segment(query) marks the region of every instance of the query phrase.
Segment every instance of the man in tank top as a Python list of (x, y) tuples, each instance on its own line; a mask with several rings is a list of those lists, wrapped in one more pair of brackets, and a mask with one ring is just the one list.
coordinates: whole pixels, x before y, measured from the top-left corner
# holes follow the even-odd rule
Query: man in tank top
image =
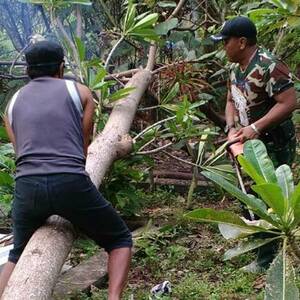
[(14, 248), (10, 251), (9, 260), (1, 273), (0, 282), (0, 296), (13, 269), (31, 236), (46, 220), (50, 215), (59, 215), (68, 220), (107, 251), (109, 255), (108, 265), (109, 279), (109, 300), (119, 300), (128, 275), (131, 254), (132, 240), (130, 232), (123, 221), (109, 203), (105, 200), (91, 181), (85, 169), (85, 162), (92, 129), (92, 121), (94, 110), (94, 104), (92, 94), (86, 86), (72, 81), (63, 79), (64, 61), (63, 49), (58, 44), (48, 41), (42, 41), (30, 46), (25, 54), (27, 65), (27, 71), (31, 81), (15, 94), (8, 105), (5, 120), (7, 131), (16, 151), (16, 184), (12, 212), (14, 240)]

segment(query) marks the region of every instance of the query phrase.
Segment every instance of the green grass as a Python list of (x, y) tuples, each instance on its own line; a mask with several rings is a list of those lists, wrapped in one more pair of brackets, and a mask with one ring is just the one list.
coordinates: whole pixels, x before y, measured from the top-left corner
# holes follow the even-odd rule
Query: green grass
[[(128, 285), (125, 291), (123, 299), (127, 300), (148, 300), (151, 288), (155, 285), (169, 279), (172, 286), (172, 294), (168, 297), (160, 298), (165, 300), (169, 299), (176, 300), (193, 300), (206, 299), (210, 300), (235, 299), (263, 299), (263, 287), (257, 290), (253, 287), (256, 280), (262, 275), (245, 273), (239, 269), (253, 260), (255, 256), (251, 254), (244, 255), (234, 260), (224, 262), (221, 255), (235, 243), (228, 243), (220, 234), (216, 225), (199, 223), (191, 223), (183, 218), (184, 209), (182, 199), (177, 195), (171, 197), (172, 201), (165, 198), (165, 191), (159, 191), (157, 194), (153, 193), (147, 196), (147, 208), (142, 213), (151, 219), (153, 225), (151, 229), (144, 233), (135, 240), (136, 252), (133, 259)], [(95, 300), (107, 298), (107, 290), (94, 288), (89, 295), (82, 294), (73, 298), (78, 300), (91, 299)], [(197, 199), (197, 206), (221, 205), (217, 201), (213, 203), (205, 202), (207, 198)], [(230, 209), (237, 210), (237, 206), (234, 202)], [(159, 197), (161, 200), (158, 208), (156, 201)], [(151, 208), (151, 197), (155, 203)], [(232, 205), (228, 202), (221, 206)]]
[[(222, 257), (225, 251), (237, 244), (233, 241), (226, 241), (219, 232), (216, 224), (192, 223), (182, 217), (186, 211), (183, 198), (174, 192), (170, 194), (166, 189), (144, 195), (145, 207), (141, 215), (151, 220), (151, 227), (135, 239), (135, 254), (133, 258), (128, 285), (122, 299), (127, 300), (149, 300), (150, 291), (153, 286), (166, 280), (170, 281), (172, 286), (172, 295), (159, 298), (163, 300), (225, 300), (264, 299), (264, 284), (265, 274), (244, 273), (240, 268), (250, 263), (255, 257), (255, 253), (249, 253), (228, 261), (223, 261)], [(215, 192), (213, 199), (201, 191), (193, 201), (195, 207), (210, 207), (229, 210), (239, 213), (240, 208), (238, 202), (231, 199), (222, 202), (223, 195)], [(90, 299), (94, 300), (107, 299), (107, 286), (100, 289), (94, 287), (89, 294), (80, 294), (71, 299), (82, 300)], [(300, 287), (299, 275), (296, 283)], [(300, 274), (298, 269), (295, 274)], [(91, 247), (86, 245), (87, 250)]]

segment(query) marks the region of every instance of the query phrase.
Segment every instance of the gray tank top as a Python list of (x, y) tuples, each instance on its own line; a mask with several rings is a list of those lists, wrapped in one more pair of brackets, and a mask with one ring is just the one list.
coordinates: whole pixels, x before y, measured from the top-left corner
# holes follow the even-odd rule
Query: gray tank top
[(85, 158), (83, 150), (83, 139), (82, 118), (83, 110), (79, 93), (74, 82), (68, 80), (58, 79), (50, 77), (41, 77), (31, 81), (14, 95), (7, 109), (7, 115), (16, 139), (16, 177), (31, 175), (41, 175), (63, 173), (74, 173), (87, 175), (85, 168)]

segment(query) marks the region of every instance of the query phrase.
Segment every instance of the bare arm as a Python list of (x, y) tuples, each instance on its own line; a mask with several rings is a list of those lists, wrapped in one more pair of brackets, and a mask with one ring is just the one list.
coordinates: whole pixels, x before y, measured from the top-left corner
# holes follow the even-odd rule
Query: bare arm
[(280, 123), (284, 120), (289, 117), (296, 108), (297, 103), (295, 90), (294, 88), (290, 88), (285, 91), (279, 94), (274, 97), (277, 103), (274, 106), (265, 116), (258, 120), (254, 123), (258, 129), (258, 130), (262, 132), (268, 129), (268, 128)]
[[(284, 120), (295, 110), (297, 104), (295, 91), (293, 87), (279, 94), (274, 97), (277, 103), (273, 107), (267, 114), (260, 119), (253, 123), (260, 132), (265, 131), (271, 127), (281, 123)], [(250, 126), (248, 126), (241, 129), (237, 132), (237, 136), (242, 142), (249, 139), (253, 139), (259, 136)]]
[(87, 154), (87, 150), (89, 145), (91, 141), (91, 138), (93, 126), (93, 118), (95, 107), (95, 106), (92, 94), (90, 90), (85, 86), (77, 83), (78, 90), (79, 90), (82, 102), (83, 110), (83, 118), (82, 122), (83, 128), (84, 147), (84, 151), (85, 157)]
[(235, 115), (235, 108), (234, 104), (232, 100), (231, 93), (229, 90), (227, 94), (227, 99), (225, 111), (226, 124), (229, 126), (232, 125), (234, 125)]
[[(232, 99), (231, 93), (228, 89), (227, 96), (227, 100), (225, 110), (225, 117), (227, 126), (231, 127), (235, 125), (236, 108)], [(230, 129), (229, 128), (228, 136), (229, 140), (233, 134), (236, 133), (236, 129), (234, 127)]]

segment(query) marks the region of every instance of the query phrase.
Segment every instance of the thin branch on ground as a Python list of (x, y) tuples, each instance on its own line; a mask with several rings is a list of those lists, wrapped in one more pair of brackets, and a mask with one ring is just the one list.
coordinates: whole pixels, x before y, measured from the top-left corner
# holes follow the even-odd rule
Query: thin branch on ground
[(138, 111), (145, 111), (152, 110), (158, 108), (160, 108), (160, 105), (156, 105), (156, 106), (147, 107), (143, 108), (139, 108)]
[(198, 167), (198, 168), (200, 167), (196, 164), (180, 158), (173, 155), (164, 150), (161, 151), (168, 156), (173, 158), (174, 159), (179, 161), (185, 164), (192, 165), (190, 166)]
[[(123, 88), (125, 85), (121, 80), (116, 77), (112, 76), (112, 78), (118, 82)], [(123, 80), (123, 79), (122, 78), (122, 80)]]
[(107, 58), (104, 66), (105, 70), (108, 70), (109, 63), (112, 57), (112, 56), (117, 48), (121, 43), (124, 39), (124, 36), (122, 36), (116, 43), (111, 50)]
[[(157, 45), (154, 43), (155, 44), (151, 44), (149, 51), (147, 64), (146, 69), (152, 71), (154, 67), (156, 54), (157, 49)], [(185, 4), (186, 0), (180, 0), (176, 7), (171, 14), (167, 19), (168, 20), (177, 16), (177, 15)]]
[(182, 64), (192, 64), (197, 63), (203, 60), (201, 59), (195, 59), (197, 60), (183, 61), (185, 60), (175, 62), (170, 64), (167, 64), (159, 68), (154, 70), (154, 71), (151, 73), (156, 74), (163, 70), (171, 67), (174, 66)]
[(161, 124), (168, 121), (172, 120), (176, 118), (176, 116), (171, 116), (173, 117), (169, 117), (159, 121), (153, 124), (146, 128), (133, 138), (133, 142), (136, 142), (137, 139), (146, 133), (146, 132), (160, 124)]
[(139, 152), (145, 148), (156, 140), (156, 138), (154, 138), (152, 139), (146, 143), (142, 146), (140, 148), (137, 152)]
[(141, 70), (137, 68), (136, 69), (132, 69), (127, 71), (106, 75), (104, 79), (107, 80), (115, 79), (115, 78), (131, 76), (138, 72), (139, 71)]
[(158, 148), (153, 149), (148, 151), (144, 151), (136, 152), (137, 155), (145, 155), (157, 153), (173, 145), (173, 143), (169, 143), (165, 145)]

